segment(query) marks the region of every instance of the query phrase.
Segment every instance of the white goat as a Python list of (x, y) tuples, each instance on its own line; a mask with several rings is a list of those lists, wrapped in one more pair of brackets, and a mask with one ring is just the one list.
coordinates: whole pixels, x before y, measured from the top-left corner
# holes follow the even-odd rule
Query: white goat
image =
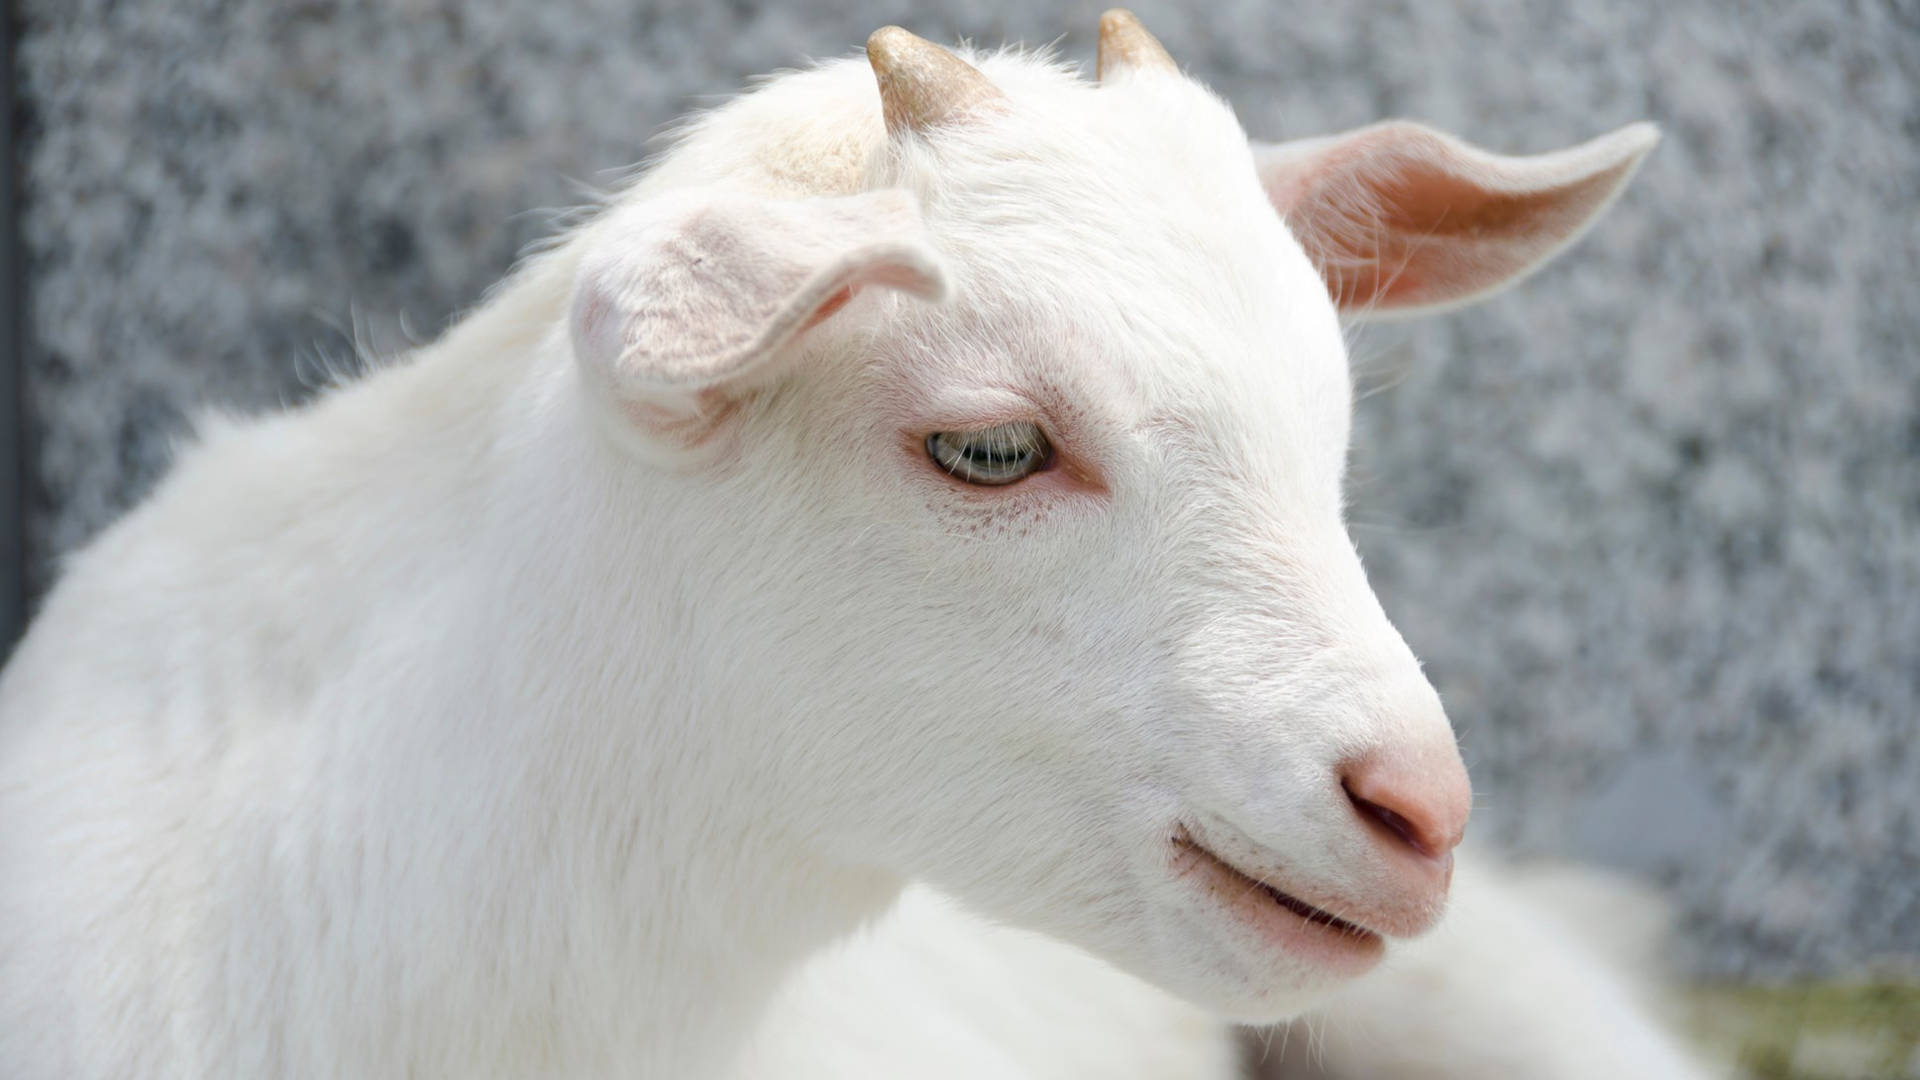
[(286, 416), (211, 426), (149, 500), (76, 556), (0, 681), (0, 1052), (10, 1077), (711, 1075), (725, 1070), (786, 972), (924, 879), (993, 917), (1056, 936), (1222, 1015), (1261, 1021), (1295, 1013), (1437, 919), (1468, 806), (1466, 781), (1438, 700), (1368, 588), (1339, 514), (1351, 395), (1335, 305), (1386, 312), (1441, 305), (1497, 287), (1569, 241), (1616, 193), (1655, 138), (1641, 126), (1543, 158), (1498, 158), (1407, 123), (1254, 153), (1228, 109), (1116, 16), (1096, 87), (1042, 59), (1007, 52), (968, 61), (892, 28), (868, 42), (873, 75), (849, 61), (778, 79), (707, 117), (641, 182), (418, 355)]
[[(1447, 920), (1435, 933), (1397, 948), (1381, 969), (1362, 978), (1287, 1030), (1257, 1036), (1247, 1062), (1230, 1025), (1069, 945), (974, 917), (926, 887), (912, 887), (880, 923), (815, 954), (784, 986), (734, 1073), (743, 1080), (822, 1080), (852, 1076), (914, 1076), (919, 1078), (1100, 1076), (1106, 1080), (1259, 1077), (1338, 1080), (1696, 1080), (1715, 1074), (1685, 1050), (1661, 1022), (1651, 944), (1665, 933), (1666, 914), (1657, 900), (1620, 880), (1559, 867), (1521, 872), (1463, 852)], [(1110, 37), (1138, 33), (1122, 12), (1104, 22), (1103, 53), (1111, 50)], [(1297, 146), (1268, 149), (1269, 159), (1300, 152)]]

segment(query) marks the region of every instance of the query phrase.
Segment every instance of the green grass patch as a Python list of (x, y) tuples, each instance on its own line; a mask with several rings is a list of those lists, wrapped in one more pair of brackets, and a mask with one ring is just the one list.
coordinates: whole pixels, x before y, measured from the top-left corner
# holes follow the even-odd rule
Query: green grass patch
[(1803, 984), (1786, 986), (1708, 986), (1689, 991), (1691, 1026), (1704, 1045), (1724, 1060), (1734, 1060), (1753, 1080), (1920, 1080), (1920, 985)]

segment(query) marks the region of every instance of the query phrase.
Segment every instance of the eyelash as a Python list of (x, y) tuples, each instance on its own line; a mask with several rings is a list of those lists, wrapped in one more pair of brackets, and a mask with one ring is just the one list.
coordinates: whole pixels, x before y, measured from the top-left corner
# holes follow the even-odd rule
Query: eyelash
[(1025, 421), (1017, 421), (969, 431), (931, 433), (925, 440), (925, 451), (935, 464), (960, 481), (981, 486), (1005, 486), (1016, 483), (1046, 468), (1055, 456), (1052, 444), (1037, 424)]

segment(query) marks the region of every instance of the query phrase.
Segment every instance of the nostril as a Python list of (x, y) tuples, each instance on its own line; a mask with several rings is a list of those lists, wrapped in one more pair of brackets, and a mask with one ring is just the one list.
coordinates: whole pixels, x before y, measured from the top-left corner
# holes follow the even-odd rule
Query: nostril
[(1464, 772), (1455, 755), (1445, 755), (1438, 761), (1431, 755), (1378, 752), (1347, 763), (1338, 775), (1344, 791), (1357, 811), (1376, 832), (1429, 859), (1442, 860), (1460, 842), (1470, 810), (1471, 796)]
[(1372, 801), (1356, 793), (1349, 782), (1342, 783), (1350, 800), (1361, 813), (1379, 823), (1408, 846), (1421, 854), (1435, 859), (1448, 851), (1452, 845), (1438, 843), (1406, 817), (1388, 807)]

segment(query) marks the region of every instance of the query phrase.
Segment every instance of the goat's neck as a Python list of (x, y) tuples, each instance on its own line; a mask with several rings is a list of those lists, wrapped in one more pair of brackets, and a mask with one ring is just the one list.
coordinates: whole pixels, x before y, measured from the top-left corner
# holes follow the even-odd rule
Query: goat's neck
[[(424, 706), (457, 721), (483, 759), (455, 778), (503, 783), (502, 805), (537, 808), (535, 819), (484, 823), (501, 831), (498, 850), (455, 870), (450, 880), (509, 894), (495, 903), (521, 922), (527, 969), (507, 976), (517, 984), (568, 987), (556, 1002), (647, 1062), (640, 1075), (701, 1076), (719, 1069), (787, 972), (809, 954), (885, 908), (900, 886), (885, 874), (832, 861), (806, 833), (810, 784), (760, 749), (752, 689), (740, 686), (759, 659), (724, 654), (750, 645), (697, 622), (697, 614), (731, 572), (681, 530), (703, 514), (687, 483), (627, 459), (600, 430), (550, 330), (515, 339), (537, 324), (504, 295), (420, 361), (421, 398), (458, 393), (495, 418), (489, 447), (512, 447), (478, 471), (491, 492), (480, 520), (445, 538), (459, 585), (448, 591), (468, 607), (447, 613), (448, 636), (428, 670), (460, 672), (465, 684), (439, 686)], [(525, 871), (500, 881), (502, 856)], [(513, 775), (492, 776), (504, 751)]]

